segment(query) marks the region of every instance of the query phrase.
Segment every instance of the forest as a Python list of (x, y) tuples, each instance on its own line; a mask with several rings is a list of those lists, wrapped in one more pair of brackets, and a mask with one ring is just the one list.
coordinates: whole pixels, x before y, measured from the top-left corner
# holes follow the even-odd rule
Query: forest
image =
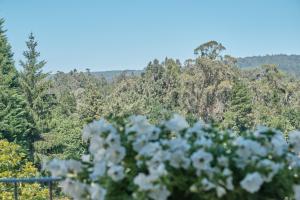
[[(260, 125), (278, 129), (288, 138), (288, 132), (300, 129), (300, 84), (299, 75), (300, 65), (299, 56), (288, 56), (282, 55), (278, 58), (282, 63), (275, 62), (273, 56), (240, 59), (226, 54), (226, 49), (220, 42), (210, 41), (202, 44), (190, 52), (192, 58), (184, 61), (167, 57), (163, 60), (151, 60), (142, 71), (122, 71), (116, 75), (91, 72), (88, 68), (84, 73), (75, 69), (69, 72), (59, 72), (52, 74), (44, 73), (45, 60), (40, 60), (37, 38), (30, 32), (24, 51), (22, 61), (15, 61), (6, 33), (4, 20), (0, 19), (0, 177), (29, 177), (48, 174), (41, 170), (43, 161), (55, 158), (64, 159), (80, 159), (82, 155), (88, 151), (88, 144), (81, 139), (82, 129), (85, 124), (104, 118), (111, 122), (125, 119), (132, 115), (144, 115), (152, 123), (157, 124), (161, 121), (169, 119), (176, 113), (184, 116), (189, 123), (193, 123), (199, 120), (212, 124), (221, 131), (229, 129), (237, 134), (242, 135)], [(32, 186), (41, 198), (48, 193), (37, 184)], [(16, 62), (20, 62), (21, 70), (16, 69)], [(24, 188), (24, 196), (32, 188)], [(4, 190), (5, 185), (0, 185), (0, 189)]]

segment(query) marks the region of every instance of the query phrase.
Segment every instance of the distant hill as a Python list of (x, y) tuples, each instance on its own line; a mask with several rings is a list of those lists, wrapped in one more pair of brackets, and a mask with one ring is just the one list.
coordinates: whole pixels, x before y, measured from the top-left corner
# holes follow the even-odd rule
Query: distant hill
[(280, 69), (290, 74), (295, 75), (300, 78), (300, 55), (291, 55), (277, 54), (279, 55), (274, 55), (256, 56), (240, 58), (238, 58), (238, 66), (242, 68), (251, 67), (256, 67), (265, 64), (274, 64), (278, 65)]

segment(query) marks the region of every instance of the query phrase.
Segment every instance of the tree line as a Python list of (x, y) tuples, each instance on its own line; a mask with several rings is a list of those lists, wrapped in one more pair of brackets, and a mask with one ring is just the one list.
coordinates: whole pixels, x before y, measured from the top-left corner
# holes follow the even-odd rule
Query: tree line
[(38, 44), (33, 34), (30, 34), (26, 43), (27, 49), (23, 52), (24, 58), (20, 61), (21, 71), (16, 70), (12, 51), (5, 34), (4, 20), (0, 20), (0, 138), (19, 145), (26, 153), (26, 158), (38, 167), (43, 160), (56, 157), (63, 158), (79, 158), (82, 153), (86, 151), (86, 144), (81, 141), (81, 129), (84, 124), (103, 117), (113, 120), (123, 119), (131, 114), (140, 114), (145, 115), (154, 123), (168, 118), (174, 113), (179, 113), (192, 122), (199, 119), (216, 124), (220, 128), (228, 128), (240, 134), (259, 125), (264, 125), (279, 129), (286, 133), (291, 130), (300, 129), (300, 81), (280, 70), (277, 66), (268, 64), (256, 68), (242, 69), (237, 66), (237, 59), (229, 55), (223, 55), (226, 49), (220, 42), (210, 41), (201, 45), (194, 50), (195, 55), (193, 59), (189, 59), (181, 63), (178, 59), (166, 58), (162, 61), (156, 59), (148, 63), (141, 74), (136, 74), (124, 72), (111, 80), (107, 80), (104, 76), (96, 76), (88, 70), (84, 72), (73, 70), (67, 73), (61, 72), (51, 75), (43, 71), (46, 62), (39, 59)]

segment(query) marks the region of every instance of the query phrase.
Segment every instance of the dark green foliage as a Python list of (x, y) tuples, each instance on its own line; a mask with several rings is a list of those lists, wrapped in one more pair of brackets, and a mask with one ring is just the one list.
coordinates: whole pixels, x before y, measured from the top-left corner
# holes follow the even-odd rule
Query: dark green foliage
[(253, 106), (252, 101), (252, 96), (248, 88), (243, 82), (239, 81), (237, 81), (233, 87), (231, 97), (230, 96), (229, 106), (228, 110), (224, 113), (224, 120), (223, 122), (226, 128), (230, 128), (237, 131), (242, 132), (253, 127), (253, 115), (252, 110)]
[(20, 74), (20, 80), (21, 88), (26, 98), (26, 102), (29, 110), (34, 119), (36, 125), (40, 132), (45, 132), (49, 128), (47, 122), (51, 113), (51, 110), (55, 103), (55, 95), (49, 92), (51, 82), (45, 78), (49, 75), (47, 73), (43, 73), (42, 69), (46, 63), (45, 61), (37, 61), (40, 54), (36, 49), (37, 43), (32, 33), (29, 35), (29, 39), (26, 43), (27, 49), (23, 54), (25, 58), (25, 61), (20, 61), (20, 65), (23, 67), (23, 71)]
[(2, 87), (0, 89), (0, 138), (9, 140), (7, 141), (15, 142), (19, 144), (27, 150), (32, 152), (32, 145), (34, 140), (37, 136), (30, 116), (26, 109), (26, 103), (23, 97), (14, 89), (10, 89)]
[(42, 135), (40, 140), (35, 143), (36, 155), (37, 160), (41, 161), (46, 158), (49, 159), (57, 158), (68, 159), (79, 159), (82, 154), (83, 154), (85, 149), (81, 139), (81, 131), (83, 126), (83, 122), (79, 120), (77, 116), (72, 116), (66, 117), (58, 113), (54, 115), (50, 125), (51, 131)]
[(25, 150), (29, 151), (30, 156), (34, 155), (32, 145), (35, 137), (37, 137), (33, 123), (32, 118), (30, 114), (26, 108), (26, 102), (24, 97), (20, 91), (17, 71), (14, 66), (13, 57), (10, 46), (7, 41), (3, 27), (4, 20), (0, 18), (0, 139), (6, 139), (11, 142), (13, 141), (21, 145)]
[(11, 47), (8, 43), (5, 33), (4, 26), (3, 28), (4, 21), (1, 17), (0, 20), (0, 85), (11, 88), (14, 88), (18, 86), (18, 81), (17, 79), (18, 75), (16, 70), (14, 66), (13, 55), (11, 51)]

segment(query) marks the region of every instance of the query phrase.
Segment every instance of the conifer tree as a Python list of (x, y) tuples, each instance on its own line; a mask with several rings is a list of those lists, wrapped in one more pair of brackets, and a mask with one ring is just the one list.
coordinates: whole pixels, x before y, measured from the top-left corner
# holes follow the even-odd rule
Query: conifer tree
[(48, 123), (51, 113), (51, 108), (55, 103), (55, 95), (51, 94), (49, 89), (51, 82), (47, 79), (48, 73), (43, 73), (43, 68), (46, 63), (44, 60), (40, 61), (38, 60), (40, 53), (36, 49), (38, 44), (35, 40), (34, 34), (33, 36), (32, 32), (29, 36), (29, 40), (26, 42), (27, 50), (23, 52), (24, 58), (25, 56), (25, 61), (20, 61), (20, 65), (23, 67), (23, 71), (20, 74), (20, 82), (22, 90), (25, 96), (28, 108), (33, 117), (35, 123), (39, 131), (43, 132), (47, 131)]
[(4, 24), (4, 19), (0, 19), (0, 86), (3, 87), (13, 88), (17, 87), (18, 83), (17, 76), (17, 72), (14, 66), (13, 55), (11, 51), (11, 47), (8, 42), (5, 33), (6, 31), (3, 26)]
[(17, 71), (14, 66), (13, 55), (11, 48), (7, 40), (3, 26), (4, 20), (0, 18), (0, 139), (4, 138), (11, 142), (15, 142), (21, 145), (22, 147), (32, 153), (32, 138), (34, 138), (35, 133), (33, 124), (32, 119), (29, 113), (26, 108), (25, 100), (20, 91), (18, 79), (18, 75)]
[(238, 81), (233, 87), (230, 101), (230, 105), (228, 110), (224, 115), (224, 122), (223, 122), (226, 127), (226, 128), (230, 128), (237, 131), (242, 132), (252, 127), (253, 123), (252, 108), (253, 106), (250, 92), (245, 83)]

